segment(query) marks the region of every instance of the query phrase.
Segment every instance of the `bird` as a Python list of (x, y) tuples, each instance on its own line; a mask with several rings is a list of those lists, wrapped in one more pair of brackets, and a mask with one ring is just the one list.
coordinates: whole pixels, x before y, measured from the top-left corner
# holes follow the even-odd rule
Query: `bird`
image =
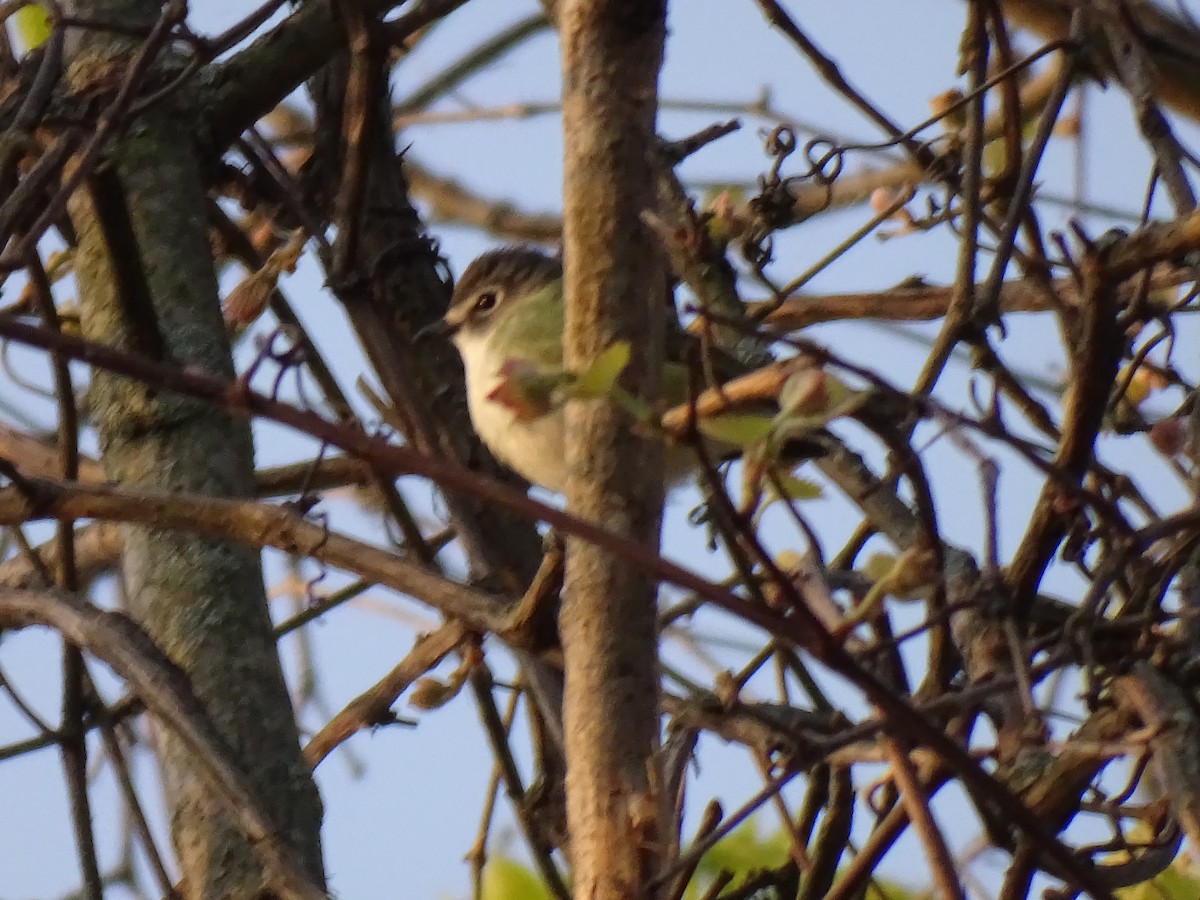
[[(554, 384), (564, 376), (563, 352), (565, 315), (562, 260), (533, 247), (518, 245), (487, 251), (468, 265), (455, 285), (445, 316), (430, 327), (451, 339), (463, 362), (469, 415), (477, 435), (496, 458), (527, 481), (556, 493), (565, 493), (569, 472), (566, 456), (566, 423), (562, 400), (530, 411), (521, 407), (528, 398), (521, 393), (528, 384)], [(687, 399), (689, 376), (687, 348), (700, 342), (680, 328), (673, 309), (664, 296), (663, 311), (668, 318), (666, 356), (662, 380), (663, 400), (674, 406)], [(666, 488), (676, 487), (697, 469), (697, 455), (693, 447), (669, 443), (666, 449)], [(719, 348), (705, 347), (705, 371), (722, 384), (747, 371), (747, 364)], [(705, 444), (714, 460), (722, 461), (738, 455), (739, 448), (707, 431)], [(788, 440), (780, 456), (798, 460), (815, 455), (810, 441)], [(780, 407), (772, 403), (769, 408), (750, 409), (768, 423)], [(701, 431), (712, 422), (701, 419)]]
[(469, 416), (477, 434), (497, 460), (533, 484), (558, 493), (564, 493), (568, 474), (565, 458), (565, 421), (561, 408), (540, 416), (524, 417), (494, 395), (506, 377), (502, 372), (510, 361), (523, 361), (545, 372), (563, 369), (564, 302), (562, 261), (533, 248), (517, 246), (490, 251), (472, 260), (456, 283), (442, 325), (460, 355), (464, 369)]
[[(447, 312), (436, 328), (451, 339), (463, 362), (469, 414), (476, 433), (495, 457), (527, 481), (557, 493), (565, 493), (567, 476), (565, 415), (561, 403), (535, 415), (523, 414), (519, 402), (513, 403), (506, 382), (540, 375), (550, 379), (562, 374), (565, 312), (562, 260), (529, 246), (509, 246), (486, 252), (472, 261), (455, 284)], [(681, 359), (667, 361), (663, 372), (664, 392), (669, 403), (683, 402), (686, 393), (687, 371)], [(695, 454), (688, 447), (668, 447), (667, 460), (667, 486), (680, 482), (695, 466)], [(682, 354), (681, 340), (669, 340), (668, 353)]]

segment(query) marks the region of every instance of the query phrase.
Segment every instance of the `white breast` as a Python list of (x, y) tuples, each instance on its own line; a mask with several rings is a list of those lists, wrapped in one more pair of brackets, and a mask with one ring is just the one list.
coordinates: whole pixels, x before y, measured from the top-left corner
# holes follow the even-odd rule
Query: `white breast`
[(530, 482), (560, 493), (565, 490), (567, 475), (563, 411), (559, 410), (529, 421), (519, 421), (509, 407), (488, 397), (502, 381), (498, 373), (507, 358), (493, 352), (487, 340), (477, 335), (461, 333), (454, 338), (465, 368), (469, 411), (473, 426), (483, 442), (500, 461)]

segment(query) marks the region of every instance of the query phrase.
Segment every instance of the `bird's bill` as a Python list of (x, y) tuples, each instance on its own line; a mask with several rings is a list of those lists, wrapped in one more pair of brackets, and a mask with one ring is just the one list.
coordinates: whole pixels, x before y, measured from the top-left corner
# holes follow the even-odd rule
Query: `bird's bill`
[(453, 336), (457, 330), (460, 323), (453, 323), (444, 317), (433, 321), (419, 329), (414, 336), (414, 340), (423, 340), (432, 337), (440, 337), (449, 338)]

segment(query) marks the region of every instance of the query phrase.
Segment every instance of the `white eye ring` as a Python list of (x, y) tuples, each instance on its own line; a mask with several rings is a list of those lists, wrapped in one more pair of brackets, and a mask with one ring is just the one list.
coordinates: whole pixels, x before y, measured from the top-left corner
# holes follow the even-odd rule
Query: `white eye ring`
[(475, 302), (473, 307), (476, 312), (486, 312), (492, 310), (497, 305), (498, 299), (497, 293), (493, 291), (488, 291), (479, 295)]

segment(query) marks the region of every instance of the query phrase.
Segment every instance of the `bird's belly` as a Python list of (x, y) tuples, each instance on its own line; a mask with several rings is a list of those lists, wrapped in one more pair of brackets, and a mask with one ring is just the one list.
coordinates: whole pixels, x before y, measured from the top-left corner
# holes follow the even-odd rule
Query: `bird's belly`
[(564, 493), (568, 476), (565, 454), (564, 414), (561, 408), (534, 419), (520, 420), (510, 408), (488, 397), (494, 384), (484, 390), (470, 393), (468, 399), (472, 423), (479, 436), (498, 460), (530, 482), (559, 493)]
[[(569, 472), (566, 459), (565, 412), (562, 408), (554, 409), (545, 415), (530, 419), (520, 419), (510, 407), (492, 396), (504, 380), (494, 374), (491, 378), (479, 377), (484, 371), (496, 372), (502, 367), (489, 357), (478, 358), (473, 354), (463, 354), (475, 377), (468, 378), (468, 406), (473, 427), (490, 452), (503, 464), (530, 482), (557, 493), (565, 493)], [(665, 449), (665, 482), (668, 489), (678, 486), (695, 470), (696, 459), (693, 449), (674, 446)]]

